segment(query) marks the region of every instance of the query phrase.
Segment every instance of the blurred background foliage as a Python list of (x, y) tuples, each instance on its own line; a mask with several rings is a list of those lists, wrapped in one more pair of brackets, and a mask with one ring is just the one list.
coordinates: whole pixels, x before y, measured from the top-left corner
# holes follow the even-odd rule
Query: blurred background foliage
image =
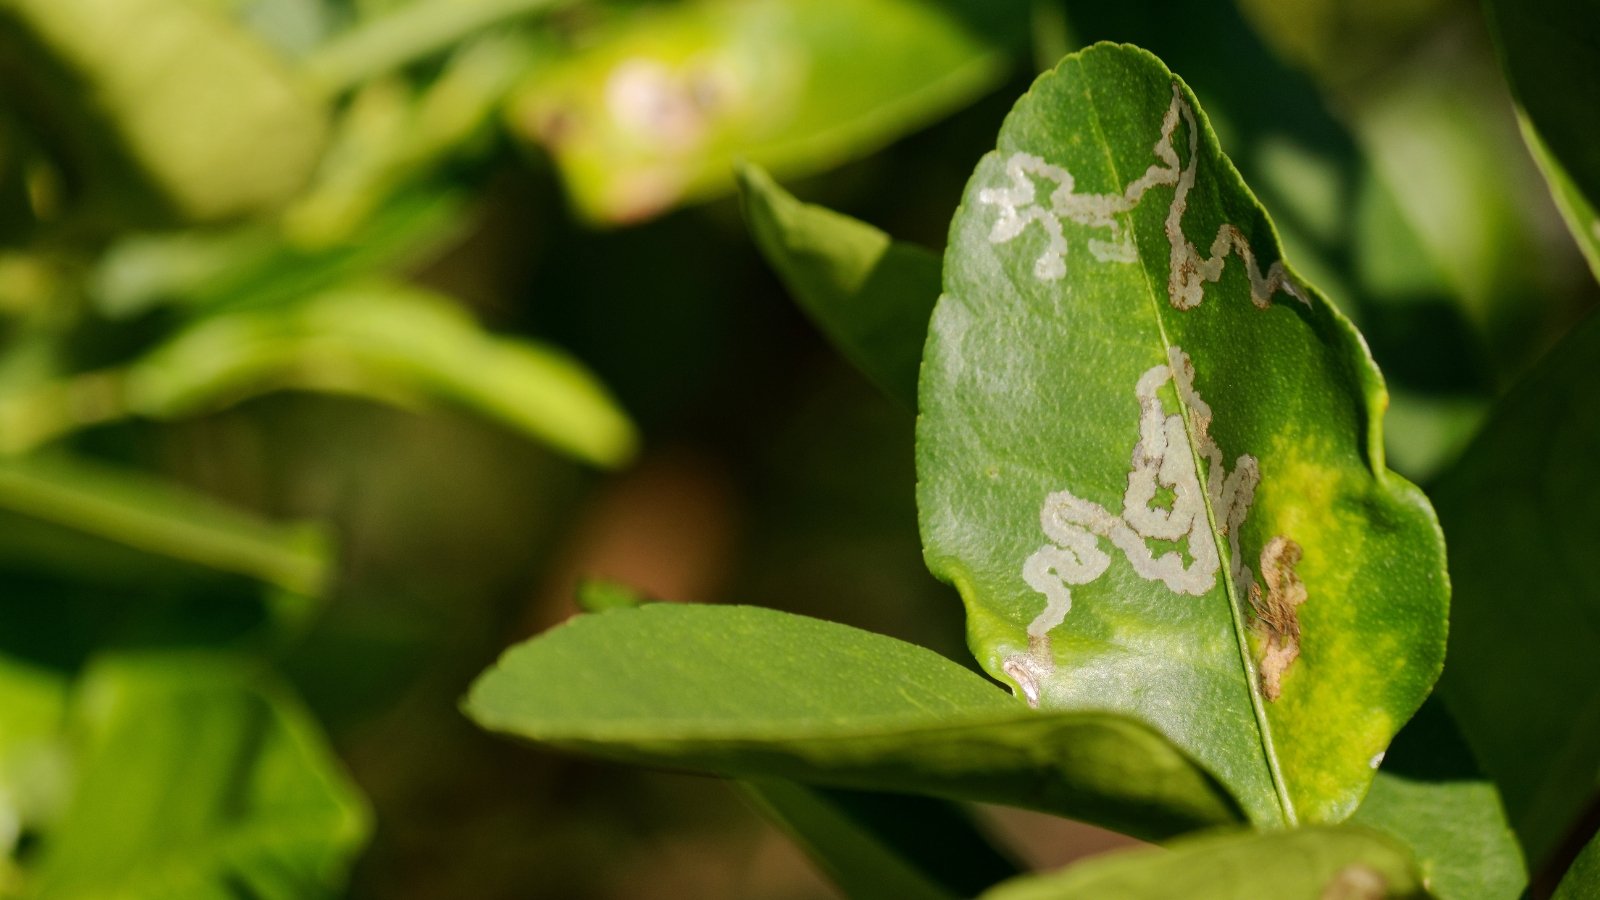
[[(1193, 85), (1232, 157), (1270, 210), (1298, 267), (1358, 321), (1390, 383), (1390, 464), (1424, 485), (1470, 440), (1490, 401), (1597, 300), (1595, 287), (1525, 147), (1478, 8), (1469, 2), (938, 0), (0, 0), (0, 861), (0, 896), (78, 897), (114, 884), (125, 896), (584, 897), (815, 897), (830, 890), (734, 790), (710, 781), (603, 766), (509, 746), (474, 729), (455, 708), (467, 682), (505, 646), (571, 615), (580, 578), (610, 578), (664, 599), (759, 602), (921, 642), (964, 662), (959, 603), (922, 568), (913, 505), (912, 420), (826, 348), (760, 260), (731, 197), (735, 161), (761, 163), (806, 196), (937, 251), (965, 179), (1034, 73), (1083, 43), (1110, 38), (1150, 48)], [(1029, 863), (1060, 863), (1120, 840), (1038, 815), (986, 813)]]

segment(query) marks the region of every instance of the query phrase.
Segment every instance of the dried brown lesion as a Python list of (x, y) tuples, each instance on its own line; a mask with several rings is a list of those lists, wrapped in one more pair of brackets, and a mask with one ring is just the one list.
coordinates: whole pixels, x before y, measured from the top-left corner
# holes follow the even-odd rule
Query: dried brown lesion
[(1275, 701), (1281, 696), (1283, 676), (1299, 656), (1301, 631), (1297, 608), (1307, 600), (1307, 589), (1294, 570), (1302, 558), (1302, 547), (1286, 536), (1278, 535), (1269, 540), (1260, 553), (1260, 573), (1266, 589), (1259, 584), (1250, 586), (1249, 600), (1254, 616), (1253, 626), (1261, 640), (1261, 651), (1258, 666), (1262, 692), (1269, 701)]

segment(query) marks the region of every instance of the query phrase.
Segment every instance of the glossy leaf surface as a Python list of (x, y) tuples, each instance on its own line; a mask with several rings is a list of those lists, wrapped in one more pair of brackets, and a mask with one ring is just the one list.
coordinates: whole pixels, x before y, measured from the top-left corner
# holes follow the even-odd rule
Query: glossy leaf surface
[(1048, 875), (1024, 877), (983, 894), (984, 900), (1059, 900), (1094, 897), (1100, 900), (1164, 900), (1178, 895), (1195, 900), (1229, 900), (1246, 897), (1270, 897), (1279, 900), (1334, 900), (1340, 898), (1383, 900), (1431, 897), (1403, 848), (1375, 833), (1355, 828), (1311, 827), (1287, 832), (1243, 833), (1197, 837), (1174, 843), (1169, 850), (1154, 849), (1107, 855)]
[(940, 290), (941, 266), (939, 256), (917, 245), (894, 241), (878, 228), (818, 206), (799, 202), (758, 168), (744, 165), (739, 171), (745, 214), (759, 248), (801, 306), (845, 356), (894, 399), (909, 409), (915, 408), (917, 379), (928, 321)]
[(44, 898), (100, 896), (154, 898), (246, 895), (275, 898), (334, 896), (353, 853), (363, 845), (369, 822), (365, 804), (345, 778), (310, 718), (280, 687), (237, 660), (157, 654), (104, 661), (92, 669), (81, 686), (78, 771), (73, 795), (60, 820), (48, 831), (29, 895)]
[(1531, 861), (1543, 860), (1587, 804), (1600, 771), (1600, 655), (1600, 580), (1592, 561), (1600, 541), (1600, 484), (1592, 469), (1600, 454), (1600, 317), (1589, 316), (1505, 399), (1473, 444), (1432, 490), (1449, 543), (1452, 580), (1455, 586), (1448, 666), (1440, 687), (1475, 754), (1500, 787), (1509, 813)]
[(1550, 185), (1557, 204), (1596, 275), (1600, 277), (1600, 147), (1594, 136), (1600, 132), (1600, 105), (1593, 101), (1600, 92), (1600, 7), (1590, 0), (1486, 0), (1485, 6), (1506, 74), (1521, 107), (1524, 135)]
[(819, 171), (879, 148), (890, 140), (964, 105), (1002, 78), (1027, 9), (1022, 4), (936, 3), (919, 0), (703, 0), (663, 8), (629, 18), (529, 83), (511, 103), (515, 130), (545, 146), (556, 160), (575, 205), (588, 218), (610, 222), (634, 221), (731, 188), (732, 163), (741, 158), (787, 173)]
[(1353, 326), (1285, 264), (1266, 215), (1224, 156), (1189, 90), (1152, 55), (1128, 46), (1101, 45), (1068, 57), (1020, 100), (970, 182), (954, 224), (922, 372), (918, 437), (919, 507), (928, 566), (959, 589), (968, 607), (969, 641), (984, 668), (1043, 709), (1114, 710), (1148, 722), (1218, 775), (1258, 824), (1338, 820), (1354, 811), (1389, 740), (1427, 695), (1442, 663), (1448, 592), (1437, 525), (1422, 493), (1384, 468), (1379, 416), (1386, 401), (1383, 383)]
[(772, 610), (659, 603), (578, 617), (511, 650), (475, 683), (464, 707), (485, 728), (553, 746), (623, 761), (747, 778), (776, 777), (840, 787), (926, 794), (1016, 805), (1082, 818), (1144, 835), (1169, 835), (1238, 817), (1232, 802), (1203, 771), (1142, 725), (1104, 713), (1041, 713), (1019, 706), (983, 678), (929, 651), (884, 636)]

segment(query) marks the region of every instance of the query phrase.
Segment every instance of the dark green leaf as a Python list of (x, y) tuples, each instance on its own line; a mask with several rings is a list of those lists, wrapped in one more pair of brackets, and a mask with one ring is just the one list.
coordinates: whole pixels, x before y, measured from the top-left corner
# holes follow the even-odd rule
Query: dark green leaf
[(899, 900), (951, 900), (972, 897), (994, 883), (1017, 874), (1016, 864), (994, 848), (966, 811), (955, 804), (933, 798), (815, 788), (780, 780), (758, 779), (739, 783), (766, 816), (786, 831), (849, 898), (895, 897)]
[(538, 74), (511, 101), (510, 116), (516, 132), (545, 146), (553, 155), (578, 212), (600, 222), (628, 222), (650, 217), (683, 201), (706, 198), (730, 188), (733, 161), (744, 158), (784, 174), (820, 171), (867, 153), (970, 102), (1004, 77), (1028, 14), (1025, 3), (935, 3), (922, 0), (698, 0), (626, 17), (616, 28), (588, 37), (573, 55)]
[(1557, 204), (1598, 278), (1600, 271), (1600, 145), (1595, 138), (1600, 132), (1600, 67), (1600, 8), (1591, 0), (1486, 0), (1485, 6), (1507, 77), (1521, 107), (1524, 135), (1551, 188)]
[(304, 92), (281, 61), (217, 11), (187, 0), (6, 0), (0, 4), (0, 85), (29, 115), (29, 124), (65, 159), (82, 190), (86, 213), (149, 221), (172, 217), (203, 222), (233, 217), (278, 205), (302, 185), (317, 160), (325, 127), (325, 111)]
[(267, 898), (335, 897), (350, 859), (365, 841), (369, 819), (363, 801), (341, 773), (313, 722), (281, 687), (240, 661), (216, 657), (160, 653), (107, 660), (91, 669), (80, 689), (79, 753), (73, 797), (60, 820), (46, 834), (31, 896), (54, 898), (108, 896), (148, 898), (249, 896)]
[(1380, 900), (1406, 898), (1421, 900), (1430, 896), (1404, 848), (1374, 833), (1356, 828), (1311, 827), (1284, 832), (1211, 835), (1172, 843), (1171, 848), (1127, 852), (1090, 860), (1050, 875), (1025, 877), (982, 895), (985, 900), (1064, 900), (1089, 897), (1098, 900), (1163, 900), (1180, 896), (1188, 900), (1236, 900), (1240, 898), (1272, 898), (1276, 900)]
[(1600, 545), (1600, 485), (1592, 467), (1600, 452), (1600, 317), (1591, 316), (1557, 347), (1506, 399), (1461, 460), (1439, 482), (1433, 492), (1450, 547), (1450, 569), (1454, 590), (1448, 666), (1440, 687), (1476, 757), (1500, 786), (1509, 816), (1535, 865), (1546, 857), (1592, 796), (1600, 763), (1600, 644), (1600, 579), (1593, 564), (1595, 547)]
[(758, 246), (805, 311), (842, 353), (887, 393), (909, 409), (915, 409), (917, 378), (928, 321), (940, 291), (941, 261), (936, 254), (915, 245), (896, 242), (872, 226), (815, 205), (800, 203), (757, 167), (745, 165), (738, 169), (746, 217)]
[(1438, 528), (1422, 492), (1384, 468), (1380, 420), (1384, 385), (1354, 328), (1283, 261), (1270, 222), (1222, 152), (1189, 90), (1156, 59), (1135, 47), (1101, 45), (1073, 56), (1039, 79), (1006, 120), (996, 151), (980, 162), (952, 226), (942, 297), (934, 315), (922, 372), (918, 442), (919, 507), (929, 567), (960, 590), (967, 604), (969, 641), (985, 669), (1042, 709), (1111, 710), (1146, 721), (1220, 777), (1258, 824), (1337, 821), (1354, 812), (1391, 737), (1426, 697), (1442, 665), (1448, 589)]
[(1238, 817), (1232, 802), (1201, 769), (1141, 725), (1107, 713), (1038, 713), (1015, 703), (986, 680), (925, 649), (844, 626), (754, 607), (714, 607), (659, 603), (578, 618), (512, 649), (475, 683), (465, 704), (468, 715), (490, 730), (605, 758), (747, 778), (776, 777), (846, 788), (893, 791), (1011, 804), (1078, 817), (1144, 835), (1169, 835)]

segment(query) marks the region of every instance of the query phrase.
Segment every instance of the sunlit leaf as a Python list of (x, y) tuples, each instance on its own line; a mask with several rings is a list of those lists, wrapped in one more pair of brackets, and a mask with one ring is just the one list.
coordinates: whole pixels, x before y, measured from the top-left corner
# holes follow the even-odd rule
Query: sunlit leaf
[(1237, 819), (1235, 807), (1202, 770), (1147, 729), (1119, 716), (1101, 713), (1040, 713), (1018, 705), (981, 677), (920, 647), (844, 626), (754, 607), (715, 607), (661, 603), (578, 617), (511, 650), (475, 683), (464, 708), (487, 729), (566, 749), (618, 760), (746, 778), (775, 777), (847, 788), (896, 791), (1011, 804), (1069, 815), (1152, 837)]
[(784, 174), (819, 171), (865, 154), (970, 102), (1004, 76), (1027, 15), (1026, 5), (910, 0), (702, 0), (637, 12), (537, 76), (512, 99), (509, 113), (515, 132), (546, 147), (554, 157), (574, 204), (584, 216), (607, 223), (644, 219), (680, 203), (720, 193), (731, 187), (732, 163), (741, 157)]
[(738, 170), (746, 215), (757, 244), (802, 307), (846, 357), (892, 397), (909, 409), (915, 409), (917, 379), (928, 320), (940, 290), (941, 262), (937, 254), (915, 245), (898, 242), (874, 227), (822, 207), (800, 203), (757, 167), (743, 166)]
[(1247, 897), (1270, 897), (1276, 900), (1402, 900), (1423, 900), (1430, 896), (1404, 848), (1372, 832), (1354, 828), (1311, 827), (1287, 832), (1241, 833), (1196, 837), (1173, 843), (1169, 850), (1154, 849), (1115, 854), (1080, 863), (1053, 874), (1027, 876), (983, 894), (983, 900), (1063, 900), (1089, 897), (1106, 900), (1164, 900), (1178, 895), (1195, 900), (1232, 900)]
[(325, 110), (305, 93), (284, 64), (217, 10), (187, 0), (10, 0), (0, 5), (0, 90), (31, 113), (29, 124), (63, 157), (80, 189), (84, 215), (148, 221), (172, 218), (193, 221), (224, 219), (276, 206), (301, 186), (317, 159), (325, 126)]
[(42, 854), (29, 895), (44, 898), (102, 896), (157, 898), (247, 895), (274, 898), (335, 896), (351, 858), (365, 841), (369, 818), (363, 801), (340, 770), (313, 722), (282, 687), (241, 661), (197, 655), (153, 653), (106, 660), (92, 669), (79, 689), (77, 733), (78, 757), (72, 798), (60, 820), (42, 837)]
[(1383, 383), (1352, 326), (1283, 261), (1269, 221), (1222, 153), (1188, 89), (1154, 57), (1133, 47), (1101, 45), (1073, 56), (1039, 79), (1008, 117), (996, 151), (980, 162), (955, 221), (922, 372), (918, 437), (919, 507), (928, 566), (959, 589), (967, 605), (969, 641), (985, 669), (1042, 709), (1111, 710), (1148, 722), (1220, 778), (1258, 824), (1337, 821), (1355, 810), (1391, 737), (1427, 696), (1443, 661), (1447, 591), (1439, 531), (1422, 493), (1384, 468), (1379, 417), (1385, 401)]
[(1563, 877), (1554, 895), (1552, 900), (1588, 900), (1600, 894), (1600, 836), (1590, 840)]
[(1541, 862), (1589, 802), (1600, 767), (1600, 624), (1600, 579), (1592, 562), (1600, 542), (1600, 483), (1592, 469), (1600, 453), (1600, 318), (1590, 316), (1508, 395), (1465, 455), (1440, 480), (1432, 492), (1449, 543), (1451, 579), (1455, 587), (1447, 668), (1440, 687), (1477, 758), (1500, 786), (1510, 817), (1532, 862)]
[(1594, 137), (1600, 133), (1600, 104), (1593, 99), (1600, 94), (1600, 10), (1589, 0), (1487, 0), (1484, 5), (1500, 51), (1502, 64), (1520, 106), (1523, 133), (1550, 186), (1558, 206), (1597, 278), (1600, 274), (1600, 148)]

